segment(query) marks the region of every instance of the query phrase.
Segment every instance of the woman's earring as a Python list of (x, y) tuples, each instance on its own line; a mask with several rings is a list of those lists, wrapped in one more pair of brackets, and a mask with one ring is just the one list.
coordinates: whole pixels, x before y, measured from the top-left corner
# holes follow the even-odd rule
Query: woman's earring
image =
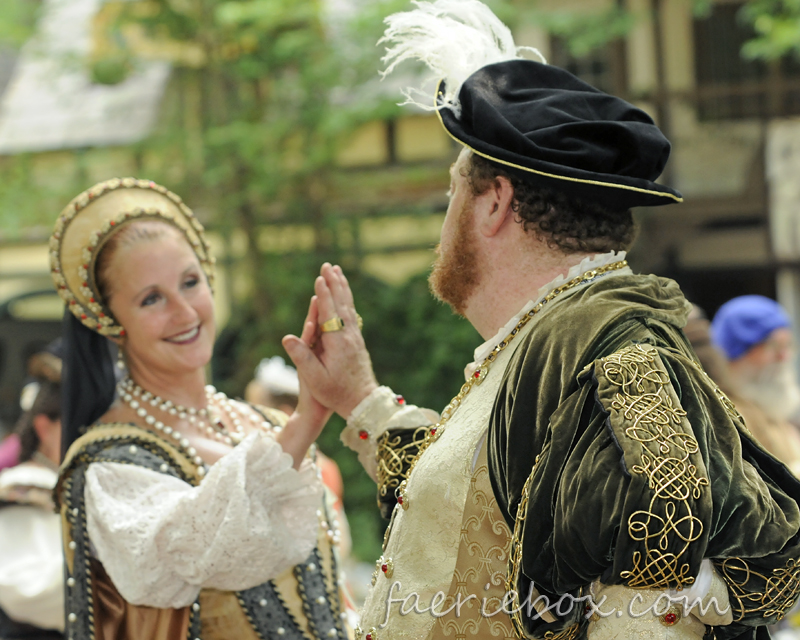
[(121, 370), (125, 370), (126, 368), (123, 351), (121, 348), (118, 348), (116, 366)]

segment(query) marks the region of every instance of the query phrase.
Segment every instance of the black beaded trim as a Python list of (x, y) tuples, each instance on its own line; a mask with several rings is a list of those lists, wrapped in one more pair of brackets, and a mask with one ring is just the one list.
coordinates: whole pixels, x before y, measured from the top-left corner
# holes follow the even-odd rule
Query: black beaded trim
[(279, 592), (272, 581), (263, 584), (244, 591), (237, 592), (237, 598), (251, 625), (262, 640), (284, 639), (289, 640), (307, 640), (294, 617), (288, 609)]
[(187, 640), (200, 640), (202, 628), (201, 625), (199, 597), (190, 608), (190, 618), (187, 633)]
[(81, 473), (72, 475), (65, 483), (64, 491), (67, 511), (67, 517), (71, 527), (71, 538), (70, 545), (74, 560), (71, 574), (65, 561), (65, 576), (67, 581), (65, 592), (65, 637), (71, 640), (95, 640), (94, 609), (91, 593), (92, 584), (84, 499), (85, 475)]
[[(316, 548), (305, 565), (297, 565), (294, 569), (295, 576), (298, 582), (305, 612), (315, 637), (342, 640), (347, 640), (340, 615), (339, 599), (335, 593), (335, 582), (332, 594), (327, 583), (330, 577), (325, 575), (322, 566), (322, 560)], [(335, 558), (332, 565), (333, 575), (337, 576)], [(313, 571), (309, 567), (312, 562), (316, 566)], [(321, 604), (317, 599), (325, 599)]]

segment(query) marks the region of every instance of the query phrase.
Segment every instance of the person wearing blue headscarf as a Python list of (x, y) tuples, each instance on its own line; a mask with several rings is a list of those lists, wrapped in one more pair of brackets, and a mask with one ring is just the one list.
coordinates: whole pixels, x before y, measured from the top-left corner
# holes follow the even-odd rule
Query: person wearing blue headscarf
[(743, 414), (749, 429), (766, 449), (790, 468), (795, 475), (800, 475), (800, 431), (790, 420), (797, 417), (800, 406), (800, 392), (794, 360), (795, 351), (790, 319), (779, 303), (761, 295), (746, 295), (732, 299), (720, 307), (713, 320), (711, 329), (713, 342), (727, 357), (732, 380), (736, 387), (736, 406)]

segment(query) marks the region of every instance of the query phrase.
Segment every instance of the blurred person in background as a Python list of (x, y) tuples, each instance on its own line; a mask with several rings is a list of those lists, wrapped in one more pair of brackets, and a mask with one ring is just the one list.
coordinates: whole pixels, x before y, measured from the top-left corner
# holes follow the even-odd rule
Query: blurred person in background
[(738, 396), (727, 358), (721, 349), (715, 345), (711, 338), (711, 324), (705, 311), (696, 304), (692, 304), (692, 309), (689, 314), (684, 332), (696, 354), (698, 360), (706, 372), (725, 394), (735, 402), (738, 400)]
[[(775, 301), (760, 295), (747, 295), (735, 298), (722, 305), (715, 315), (711, 327), (711, 335), (714, 343), (727, 357), (731, 388), (729, 394), (744, 418), (748, 428), (765, 449), (787, 465), (796, 476), (800, 476), (800, 430), (791, 420), (800, 408), (800, 392), (794, 360), (795, 350), (790, 320), (782, 307)], [(717, 381), (723, 387), (723, 381)]]
[(0, 441), (0, 470), (15, 466), (19, 461), (21, 446), (19, 435), (15, 432), (8, 434), (8, 435)]
[(295, 368), (287, 365), (282, 357), (275, 356), (271, 358), (263, 358), (256, 368), (254, 377), (247, 386), (245, 390), (245, 400), (251, 403), (278, 409), (289, 415), (294, 411), (297, 405), (299, 390), (299, 379)]
[(61, 638), (64, 626), (63, 567), (60, 521), (53, 504), (52, 491), (56, 484), (61, 442), (61, 359), (49, 350), (32, 356), (28, 369), (35, 380), (26, 385), (21, 395), (22, 414), (16, 432), (21, 444), (19, 465), (0, 472), (0, 585), (0, 637), (4, 640)]

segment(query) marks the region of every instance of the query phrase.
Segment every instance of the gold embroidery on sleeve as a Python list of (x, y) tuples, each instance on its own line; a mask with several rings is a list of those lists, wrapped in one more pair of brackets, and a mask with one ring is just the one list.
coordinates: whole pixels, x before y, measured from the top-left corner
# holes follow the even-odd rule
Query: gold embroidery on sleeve
[[(728, 558), (715, 564), (729, 588), (729, 594), (733, 596), (731, 602), (734, 608), (734, 621), (742, 620), (745, 615), (760, 612), (765, 619), (774, 616), (781, 621), (785, 615), (794, 605), (800, 594), (800, 563), (791, 558), (784, 567), (773, 569), (769, 577), (751, 569), (747, 562), (740, 558)], [(752, 591), (747, 588), (747, 583), (754, 579), (763, 581), (763, 591)]]
[[(694, 583), (689, 563), (682, 560), (690, 545), (701, 537), (704, 523), (693, 514), (690, 499), (698, 500), (701, 496), (701, 487), (709, 485), (708, 479), (698, 475), (698, 470), (691, 457), (699, 451), (696, 439), (681, 427), (686, 414), (670, 391), (670, 379), (653, 346), (633, 345), (602, 359), (602, 369), (609, 383), (619, 388), (610, 404), (624, 420), (626, 436), (641, 445), (640, 464), (632, 465), (631, 472), (645, 476), (653, 493), (647, 509), (634, 512), (628, 520), (628, 533), (633, 540), (643, 543), (644, 550), (633, 551), (632, 570), (620, 572), (630, 588), (678, 588)], [(678, 551), (667, 551), (677, 543)]]
[(384, 433), (378, 440), (376, 453), (377, 465), (376, 476), (381, 498), (385, 497), (390, 491), (394, 491), (407, 476), (411, 466), (429, 430), (429, 427), (421, 427), (416, 429), (410, 442), (401, 446), (402, 439), (400, 435), (391, 436), (389, 432)]

